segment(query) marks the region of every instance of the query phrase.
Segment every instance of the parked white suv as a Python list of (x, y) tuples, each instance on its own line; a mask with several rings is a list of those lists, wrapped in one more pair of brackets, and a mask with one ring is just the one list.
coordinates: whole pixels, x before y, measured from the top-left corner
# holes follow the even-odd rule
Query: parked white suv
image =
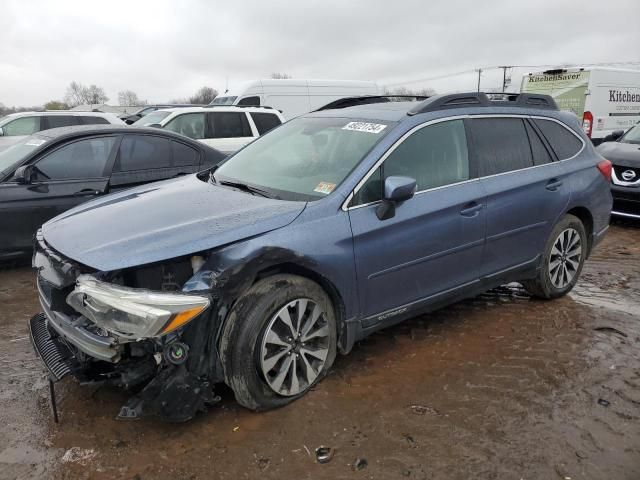
[(163, 109), (150, 113), (132, 125), (137, 126), (151, 126), (170, 130), (200, 141), (226, 154), (231, 154), (256, 138), (284, 122), (284, 118), (280, 112), (272, 108), (264, 107), (209, 106), (202, 107)]
[(69, 111), (50, 111), (32, 112), (21, 112), (7, 115), (7, 116), (0, 118), (0, 150), (1, 150), (29, 135), (36, 133), (40, 131), (60, 127), (80, 125), (107, 124), (125, 125), (114, 113)]

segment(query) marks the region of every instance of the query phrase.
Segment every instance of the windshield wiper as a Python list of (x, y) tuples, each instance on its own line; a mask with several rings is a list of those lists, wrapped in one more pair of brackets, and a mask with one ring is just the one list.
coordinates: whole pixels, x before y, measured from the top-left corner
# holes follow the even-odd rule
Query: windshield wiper
[[(267, 198), (271, 198), (271, 195), (266, 191), (262, 189), (255, 187), (249, 185), (244, 183), (239, 182), (225, 181), (219, 181), (218, 184), (231, 187), (243, 191), (250, 193), (259, 195)], [(215, 177), (213, 180), (215, 181)]]

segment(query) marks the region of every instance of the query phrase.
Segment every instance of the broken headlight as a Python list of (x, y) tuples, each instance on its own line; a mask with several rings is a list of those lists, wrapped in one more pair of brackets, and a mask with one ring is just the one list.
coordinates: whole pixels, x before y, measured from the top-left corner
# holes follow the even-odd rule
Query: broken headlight
[(100, 281), (89, 275), (80, 275), (77, 280), (75, 289), (68, 295), (66, 300), (69, 305), (92, 321), (99, 327), (127, 338), (136, 339), (160, 336), (168, 333), (189, 322), (209, 306), (210, 302), (208, 297), (190, 294), (158, 292), (142, 289), (124, 287)]

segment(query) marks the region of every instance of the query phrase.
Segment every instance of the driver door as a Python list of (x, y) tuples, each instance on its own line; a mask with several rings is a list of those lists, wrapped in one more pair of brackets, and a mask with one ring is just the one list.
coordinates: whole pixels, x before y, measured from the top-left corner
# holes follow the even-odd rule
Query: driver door
[(105, 193), (108, 188), (109, 176), (118, 136), (87, 138), (68, 144), (45, 154), (34, 162), (30, 183), (23, 184), (10, 180), (0, 186), (0, 223), (3, 227), (0, 231), (0, 250), (27, 250), (31, 248), (33, 236), (39, 227), (48, 220), (81, 203)]
[[(354, 241), (354, 251), (364, 329), (380, 324), (393, 323), (395, 316), (403, 315), (428, 303), (444, 299), (478, 283), (485, 232), (485, 200), (482, 188), (469, 161), (464, 120), (450, 120), (421, 127), (394, 147), (385, 160), (356, 194), (348, 209)], [(406, 176), (417, 180), (417, 192), (414, 197), (397, 205), (392, 219), (380, 220), (376, 214), (382, 195), (384, 179), (390, 176)]]

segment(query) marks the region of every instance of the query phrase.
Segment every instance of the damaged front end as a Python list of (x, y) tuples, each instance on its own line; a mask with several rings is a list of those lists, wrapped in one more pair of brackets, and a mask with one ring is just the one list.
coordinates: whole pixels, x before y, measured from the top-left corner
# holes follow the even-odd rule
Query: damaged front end
[(199, 271), (205, 260), (199, 256), (183, 257), (155, 264), (109, 272), (97, 272), (67, 259), (49, 247), (39, 232), (32, 265), (38, 270), (38, 287), (43, 313), (32, 318), (30, 324), (31, 336), (35, 349), (50, 371), (50, 378), (55, 382), (70, 373), (83, 384), (106, 385), (122, 387), (135, 393), (120, 410), (119, 418), (134, 419), (155, 414), (166, 421), (185, 421), (219, 400), (212, 386), (223, 379), (216, 349), (218, 316), (216, 302), (212, 290), (213, 279), (210, 273)]

